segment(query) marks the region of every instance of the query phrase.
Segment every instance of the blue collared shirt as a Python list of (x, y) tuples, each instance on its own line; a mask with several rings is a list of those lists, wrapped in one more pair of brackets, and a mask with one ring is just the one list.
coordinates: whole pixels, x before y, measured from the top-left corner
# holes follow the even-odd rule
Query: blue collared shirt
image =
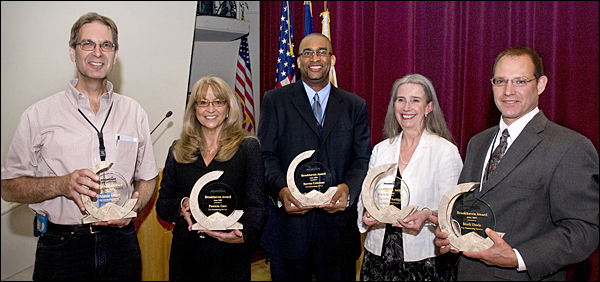
[[(322, 112), (322, 123), (324, 123), (325, 115), (329, 96), (331, 88), (331, 83), (329, 82), (325, 87), (318, 92), (320, 104), (321, 104)], [(304, 82), (303, 83), (303, 84), (312, 108), (312, 107), (314, 103), (314, 99), (313, 98), (316, 92), (311, 88)]]

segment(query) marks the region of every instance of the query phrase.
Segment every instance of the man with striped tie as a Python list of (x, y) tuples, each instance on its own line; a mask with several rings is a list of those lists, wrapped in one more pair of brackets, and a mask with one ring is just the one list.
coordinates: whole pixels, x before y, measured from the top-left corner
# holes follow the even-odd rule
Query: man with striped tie
[[(458, 183), (473, 182), (483, 182), (479, 189), (475, 191), (475, 196), (489, 204), (496, 217), (496, 230), (486, 229), (485, 233), (495, 244), (485, 251), (473, 252), (463, 252), (459, 259), (456, 280), (476, 280), (480, 281), (497, 280), (566, 280), (566, 266), (585, 260), (598, 246), (599, 161), (597, 152), (591, 141), (579, 133), (548, 120), (538, 106), (539, 97), (545, 89), (548, 79), (544, 74), (542, 60), (536, 52), (526, 47), (515, 47), (504, 51), (497, 56), (493, 69), (492, 88), (496, 105), (502, 114), (499, 124), (476, 135), (469, 141), (464, 164)], [(444, 254), (451, 250), (447, 236), (437, 227), (436, 232), (436, 244)], [(501, 238), (495, 231), (507, 233)], [(437, 224), (437, 218), (431, 216), (430, 220)]]

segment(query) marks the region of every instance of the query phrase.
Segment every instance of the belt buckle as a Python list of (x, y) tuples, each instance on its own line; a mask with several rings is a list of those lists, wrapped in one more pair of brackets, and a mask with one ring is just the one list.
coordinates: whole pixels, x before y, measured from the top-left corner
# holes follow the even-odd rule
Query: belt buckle
[(93, 226), (94, 225), (90, 224), (89, 225), (90, 234), (95, 234), (101, 232), (99, 231), (95, 231), (93, 230)]

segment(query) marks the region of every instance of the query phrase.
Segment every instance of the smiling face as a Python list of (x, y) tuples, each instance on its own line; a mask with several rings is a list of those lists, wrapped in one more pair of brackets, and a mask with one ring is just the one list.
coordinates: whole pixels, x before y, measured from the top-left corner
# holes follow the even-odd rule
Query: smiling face
[(399, 86), (396, 95), (394, 105), (396, 119), (404, 131), (405, 130), (415, 130), (422, 131), (425, 127), (425, 114), (431, 112), (433, 108), (433, 102), (427, 102), (427, 98), (422, 85), (411, 83), (406, 83)]
[(80, 81), (89, 80), (106, 80), (116, 62), (117, 54), (117, 50), (109, 52), (103, 51), (100, 48), (100, 44), (107, 42), (112, 42), (113, 36), (110, 27), (97, 21), (82, 25), (77, 43), (88, 40), (97, 44), (94, 49), (90, 51), (85, 51), (81, 49), (80, 45), (75, 45), (75, 47), (70, 47), (70, 56), (72, 61), (75, 62), (78, 70), (78, 77)]
[[(310, 34), (303, 39), (300, 44), (297, 61), (297, 64), (301, 73), (301, 79), (310, 87), (314, 90), (318, 91), (325, 87), (329, 81), (329, 75), (330, 67), (335, 65), (336, 57), (330, 53), (332, 49), (330, 41), (324, 36), (320, 34)], [(313, 51), (314, 54), (310, 57), (303, 57), (301, 54), (306, 51)], [(326, 50), (327, 55), (320, 57), (316, 53), (321, 50)]]
[[(227, 115), (227, 103), (222, 103), (221, 105), (215, 106), (215, 101), (225, 102), (225, 100), (220, 99), (216, 98), (216, 97), (211, 86), (208, 86), (205, 97), (199, 99), (195, 104), (196, 113), (196, 117), (199, 122), (202, 126), (202, 130), (216, 131), (220, 132)], [(207, 105), (203, 106), (201, 102), (209, 102)]]
[(502, 114), (504, 122), (509, 125), (524, 115), (530, 112), (538, 106), (539, 96), (544, 90), (547, 82), (547, 76), (541, 76), (539, 79), (530, 81), (527, 85), (520, 87), (514, 86), (510, 81), (517, 78), (524, 78), (528, 80), (535, 78), (534, 73), (534, 64), (528, 55), (512, 56), (508, 55), (501, 58), (498, 62), (494, 71), (494, 78), (502, 78), (510, 80), (505, 86), (499, 87), (494, 85), (492, 86), (495, 104)]

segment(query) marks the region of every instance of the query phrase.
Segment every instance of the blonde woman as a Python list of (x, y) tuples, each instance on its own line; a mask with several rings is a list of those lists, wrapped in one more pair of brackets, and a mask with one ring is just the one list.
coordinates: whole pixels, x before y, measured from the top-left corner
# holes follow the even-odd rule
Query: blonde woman
[[(260, 238), (266, 218), (264, 198), (264, 171), (259, 143), (257, 138), (242, 128), (242, 114), (232, 90), (221, 78), (209, 76), (202, 78), (195, 83), (185, 111), (183, 128), (180, 139), (173, 143), (166, 161), (157, 202), (157, 213), (163, 220), (174, 223), (170, 260), (170, 280), (250, 280), (251, 250)], [(191, 230), (194, 220), (191, 214), (189, 196), (196, 181), (205, 174), (216, 170), (224, 171), (218, 181), (228, 185), (234, 190), (237, 200), (236, 208), (245, 211), (239, 221), (243, 226), (243, 230), (201, 231)]]

